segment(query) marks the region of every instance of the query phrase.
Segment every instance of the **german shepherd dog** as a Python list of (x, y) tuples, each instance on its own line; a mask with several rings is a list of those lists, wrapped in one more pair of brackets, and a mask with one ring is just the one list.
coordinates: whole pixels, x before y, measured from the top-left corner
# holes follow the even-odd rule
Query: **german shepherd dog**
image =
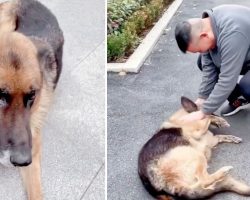
[(164, 122), (161, 128), (143, 147), (140, 152), (138, 162), (138, 172), (141, 180), (144, 186), (151, 195), (160, 200), (183, 199), (203, 199), (221, 191), (231, 191), (246, 196), (250, 195), (250, 187), (234, 178), (228, 174), (232, 166), (225, 166), (210, 175), (207, 171), (208, 161), (211, 156), (211, 149), (220, 143), (240, 143), (242, 139), (231, 135), (215, 135), (208, 130), (210, 123), (219, 127), (226, 127), (230, 125), (222, 118), (214, 115), (211, 115), (201, 120), (184, 124), (179, 118), (199, 109), (194, 102), (184, 97), (181, 100), (183, 109), (181, 109), (171, 116), (168, 120)]
[(45, 7), (37, 1), (33, 0), (16, 0), (0, 4), (0, 103), (0, 163), (5, 164), (9, 163), (14, 166), (20, 167), (20, 169), (24, 184), (27, 191), (28, 200), (41, 200), (42, 196), (40, 172), (41, 143), (40, 138), (42, 125), (50, 104), (54, 90), (59, 78), (62, 66), (62, 56), (64, 39), (62, 32), (54, 15)]

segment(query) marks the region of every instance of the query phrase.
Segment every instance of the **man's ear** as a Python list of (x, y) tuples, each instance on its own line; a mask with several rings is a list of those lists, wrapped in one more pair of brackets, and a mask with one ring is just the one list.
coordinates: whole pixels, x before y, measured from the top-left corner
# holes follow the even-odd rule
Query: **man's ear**
[(181, 102), (182, 106), (186, 112), (190, 113), (193, 112), (198, 111), (198, 107), (197, 106), (193, 101), (183, 96), (181, 98)]
[(208, 38), (209, 37), (208, 34), (209, 33), (203, 32), (200, 34), (200, 39)]

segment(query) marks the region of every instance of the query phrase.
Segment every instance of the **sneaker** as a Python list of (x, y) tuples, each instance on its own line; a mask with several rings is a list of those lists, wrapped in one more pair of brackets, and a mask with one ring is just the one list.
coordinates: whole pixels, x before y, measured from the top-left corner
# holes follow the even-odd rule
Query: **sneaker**
[(249, 106), (249, 102), (243, 98), (239, 98), (237, 99), (231, 103), (231, 102), (227, 105), (221, 110), (221, 115), (224, 116), (230, 116), (235, 114), (241, 110), (244, 109)]

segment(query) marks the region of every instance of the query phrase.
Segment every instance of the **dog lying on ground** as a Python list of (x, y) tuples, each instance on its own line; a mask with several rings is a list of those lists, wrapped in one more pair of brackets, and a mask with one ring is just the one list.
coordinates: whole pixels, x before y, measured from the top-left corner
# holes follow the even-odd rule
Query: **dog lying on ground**
[(0, 4), (0, 101), (0, 163), (4, 164), (9, 163), (20, 168), (21, 173), (29, 200), (41, 200), (42, 196), (40, 172), (41, 143), (40, 138), (42, 125), (50, 104), (54, 90), (59, 78), (62, 66), (62, 56), (64, 39), (62, 32), (54, 15), (45, 7), (37, 1), (33, 0), (15, 0)]
[(149, 193), (156, 198), (160, 200), (179, 199), (199, 199), (211, 196), (215, 193), (222, 191), (231, 191), (243, 195), (250, 195), (250, 187), (242, 182), (235, 179), (229, 175), (229, 171), (232, 167), (226, 166), (211, 174), (207, 173), (208, 161), (211, 156), (211, 149), (220, 143), (237, 143), (242, 142), (240, 138), (230, 135), (215, 135), (207, 129), (211, 123), (219, 127), (226, 127), (230, 125), (225, 120), (220, 117), (212, 115), (201, 120), (195, 122), (183, 124), (179, 119), (183, 116), (191, 112), (197, 111), (198, 107), (189, 99), (182, 97), (181, 101), (183, 108), (178, 111), (174, 114), (163, 124), (161, 128), (143, 147), (140, 152), (138, 162), (138, 173), (143, 184)]

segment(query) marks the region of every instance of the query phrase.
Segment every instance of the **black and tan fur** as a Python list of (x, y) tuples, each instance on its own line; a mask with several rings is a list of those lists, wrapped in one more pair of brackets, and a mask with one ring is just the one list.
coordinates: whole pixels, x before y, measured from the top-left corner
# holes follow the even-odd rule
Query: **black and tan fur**
[(45, 7), (37, 1), (33, 0), (15, 0), (0, 4), (0, 101), (0, 160), (3, 152), (8, 152), (10, 162), (15, 166), (19, 166), (22, 175), (27, 194), (29, 200), (41, 200), (42, 196), (40, 159), (41, 155), (41, 131), (42, 125), (52, 99), (53, 93), (59, 78), (62, 66), (62, 54), (64, 41), (62, 32), (54, 15)]
[(250, 196), (250, 187), (242, 182), (235, 179), (229, 175), (229, 170), (233, 168), (230, 166), (223, 167), (211, 174), (207, 173), (208, 162), (211, 156), (211, 151), (217, 144), (225, 142), (230, 143), (237, 143), (242, 142), (240, 138), (230, 135), (215, 135), (207, 129), (211, 123), (219, 127), (225, 127), (230, 125), (225, 120), (217, 116), (212, 115), (198, 121), (190, 123), (184, 123), (179, 119), (191, 112), (198, 110), (197, 106), (189, 99), (182, 97), (182, 103), (183, 109), (181, 109), (171, 116), (168, 120), (164, 122), (161, 128), (143, 147), (140, 152), (138, 162), (138, 172), (143, 184), (150, 194), (156, 198), (161, 200), (182, 199), (202, 199), (221, 191), (231, 191), (243, 195)]

